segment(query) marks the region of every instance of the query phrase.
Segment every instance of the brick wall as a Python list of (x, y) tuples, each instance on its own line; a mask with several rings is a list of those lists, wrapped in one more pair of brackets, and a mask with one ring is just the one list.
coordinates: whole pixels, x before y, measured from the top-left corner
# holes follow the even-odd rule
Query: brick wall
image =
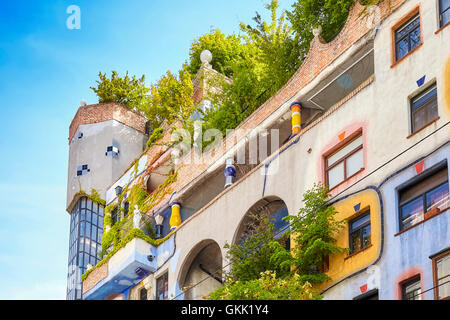
[(102, 104), (97, 104), (80, 107), (72, 121), (69, 130), (69, 143), (77, 131), (79, 125), (97, 123), (110, 120), (115, 120), (144, 133), (145, 133), (145, 126), (146, 120), (144, 116), (135, 111), (131, 110), (120, 104), (116, 103), (100, 103)]

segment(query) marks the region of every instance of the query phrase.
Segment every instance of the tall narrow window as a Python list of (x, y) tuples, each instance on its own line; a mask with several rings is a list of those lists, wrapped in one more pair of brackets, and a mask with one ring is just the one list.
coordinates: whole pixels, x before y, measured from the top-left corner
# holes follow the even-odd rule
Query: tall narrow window
[(395, 52), (396, 62), (402, 58), (411, 51), (421, 44), (421, 33), (420, 16), (418, 12), (416, 15), (415, 15), (405, 23), (395, 30)]
[(420, 300), (422, 299), (421, 288), (421, 283), (420, 276), (418, 276), (401, 284), (402, 290), (402, 300)]
[(156, 282), (156, 299), (159, 300), (164, 300), (168, 298), (168, 273), (165, 274), (157, 279)]
[(412, 133), (413, 133), (421, 129), (431, 122), (438, 118), (438, 109), (437, 88), (435, 84), (434, 84), (415, 97), (411, 101), (411, 123)]
[(147, 293), (148, 295), (148, 292), (146, 288), (143, 288), (139, 291), (140, 295), (140, 300), (148, 300)]
[(128, 215), (129, 211), (129, 203), (128, 201), (124, 203), (124, 217), (126, 217)]
[(446, 24), (450, 22), (450, 0), (439, 0), (439, 13), (440, 27), (442, 27), (446, 25)]
[(415, 183), (400, 190), (399, 195), (400, 231), (408, 228), (422, 221), (423, 221), (425, 215), (433, 210), (438, 211), (447, 208), (449, 205), (448, 169), (446, 165), (444, 168), (438, 170)]
[(432, 259), (433, 267), (433, 278), (435, 298), (439, 300), (443, 299), (450, 300), (450, 250), (448, 250), (443, 253), (438, 255)]
[(370, 211), (368, 211), (363, 213), (354, 219), (349, 222), (349, 238), (350, 254), (352, 254), (362, 250), (368, 247), (371, 243), (371, 230), (370, 215)]
[(363, 148), (363, 139), (361, 134), (359, 136), (329, 156), (326, 157), (326, 178), (329, 189), (331, 189), (348, 179), (363, 169), (364, 169)]
[(116, 208), (112, 210), (111, 215), (111, 227), (114, 226), (115, 223), (118, 222), (118, 208)]

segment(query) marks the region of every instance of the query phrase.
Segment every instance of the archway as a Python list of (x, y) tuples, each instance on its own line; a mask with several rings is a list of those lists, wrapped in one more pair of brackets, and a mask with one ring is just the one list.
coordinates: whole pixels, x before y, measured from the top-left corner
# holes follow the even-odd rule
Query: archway
[[(262, 198), (251, 207), (247, 211), (241, 221), (236, 231), (233, 241), (234, 244), (240, 243), (252, 233), (253, 233), (260, 223), (256, 217), (266, 216), (270, 221), (274, 226), (274, 237), (277, 239), (281, 239), (284, 233), (288, 228), (288, 223), (283, 218), (289, 215), (287, 207), (283, 200), (274, 196)], [(290, 243), (289, 239), (284, 239), (284, 243), (288, 248)]]
[(186, 300), (198, 300), (203, 299), (204, 296), (212, 292), (221, 286), (222, 286), (222, 253), (218, 244), (213, 240), (206, 240), (202, 241), (194, 247), (188, 256), (181, 270), (179, 280), (182, 289), (185, 293), (184, 298)]

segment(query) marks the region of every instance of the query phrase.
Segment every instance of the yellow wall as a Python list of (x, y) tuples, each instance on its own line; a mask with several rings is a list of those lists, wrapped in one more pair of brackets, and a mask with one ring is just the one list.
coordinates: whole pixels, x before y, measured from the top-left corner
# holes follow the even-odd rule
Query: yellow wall
[(444, 109), (448, 116), (450, 116), (450, 55), (447, 59), (446, 64), (444, 70), (444, 97), (446, 105), (446, 109), (445, 107)]
[[(352, 219), (370, 208), (371, 232), (371, 246), (360, 252), (348, 257), (348, 252), (331, 256), (328, 275), (332, 280), (321, 285), (318, 289), (324, 289), (352, 274), (374, 263), (378, 257), (381, 249), (381, 207), (378, 195), (376, 191), (372, 189), (368, 189), (353, 195), (333, 205), (338, 212), (335, 219), (340, 220), (346, 219), (347, 221)], [(337, 245), (344, 248), (349, 248), (349, 225), (347, 223), (344, 229), (342, 229), (337, 237)], [(354, 207), (360, 203), (360, 210), (356, 213)]]

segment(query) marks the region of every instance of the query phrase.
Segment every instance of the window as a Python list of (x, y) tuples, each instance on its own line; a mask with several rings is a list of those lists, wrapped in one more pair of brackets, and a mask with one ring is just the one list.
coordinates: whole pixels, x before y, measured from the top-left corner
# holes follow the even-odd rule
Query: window
[(168, 298), (168, 273), (165, 274), (157, 279), (156, 282), (156, 299), (159, 300), (164, 300)]
[(402, 292), (402, 300), (421, 300), (421, 285), (420, 276), (418, 276), (401, 284)]
[(411, 99), (411, 123), (412, 133), (413, 133), (421, 129), (431, 122), (438, 118), (438, 110), (437, 89), (435, 84), (418, 95)]
[(433, 269), (433, 284), (435, 295), (435, 299), (450, 299), (450, 250), (448, 250), (443, 253), (438, 255), (432, 259)]
[(450, 22), (450, 0), (439, 0), (439, 13), (440, 27), (442, 27), (446, 25), (446, 24)]
[(360, 135), (326, 158), (326, 178), (329, 189), (331, 189), (343, 182), (364, 169), (363, 148), (363, 142), (362, 135)]
[(118, 222), (118, 210), (116, 207), (111, 213), (111, 227), (114, 226), (115, 223)]
[(370, 215), (370, 211), (367, 211), (357, 217), (349, 222), (349, 240), (350, 254), (358, 252), (368, 247), (371, 243), (371, 230)]
[(146, 288), (142, 288), (139, 292), (140, 300), (148, 300), (147, 293), (148, 295), (147, 290)]
[(410, 52), (421, 44), (421, 35), (420, 16), (418, 13), (415, 15), (405, 23), (395, 30), (395, 53), (396, 61), (400, 60)]
[(436, 211), (444, 209), (449, 206), (449, 195), (448, 172), (447, 165), (444, 168), (438, 169), (433, 173), (415, 183), (400, 190), (399, 195), (400, 231), (404, 230), (424, 220), (426, 214), (430, 213), (434, 210)]
[(77, 167), (77, 176), (81, 176), (87, 174), (87, 173), (91, 171), (90, 170), (88, 167), (88, 165), (82, 165)]
[(119, 150), (118, 143), (114, 142), (113, 142), (112, 146), (108, 146), (105, 155), (108, 156), (112, 156), (113, 158), (117, 158), (120, 152)]
[(129, 210), (129, 203), (128, 201), (124, 203), (124, 216), (125, 218), (128, 214)]

